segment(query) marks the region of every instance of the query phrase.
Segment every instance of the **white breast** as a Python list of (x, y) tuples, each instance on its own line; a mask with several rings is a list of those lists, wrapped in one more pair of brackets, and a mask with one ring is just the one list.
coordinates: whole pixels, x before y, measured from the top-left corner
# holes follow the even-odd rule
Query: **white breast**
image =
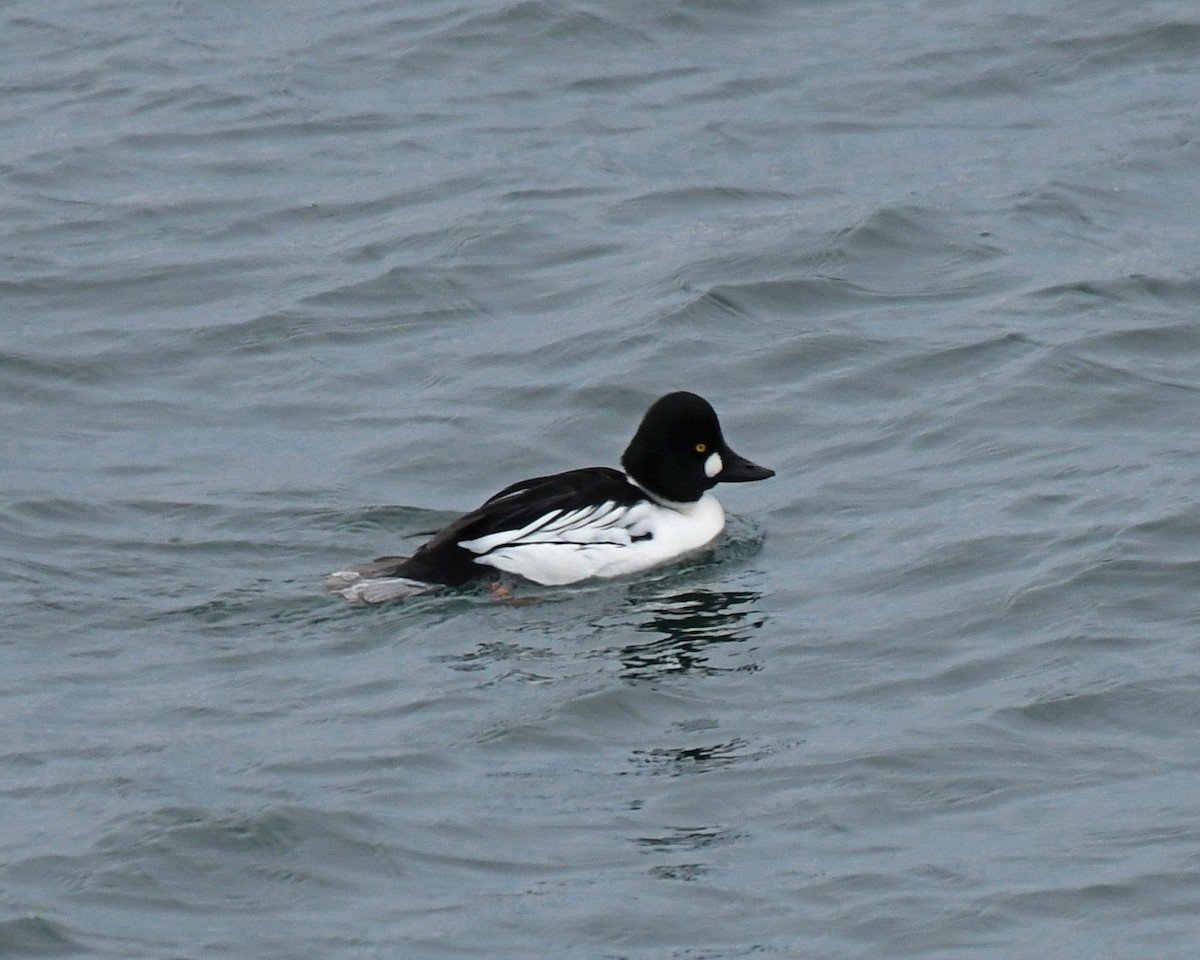
[(547, 585), (567, 584), (592, 577), (611, 577), (637, 572), (676, 559), (711, 542), (724, 528), (724, 513), (717, 499), (707, 492), (698, 502), (667, 507), (646, 501), (628, 507), (609, 502), (546, 516), (518, 530), (497, 532), (460, 544), (478, 556), (477, 562)]

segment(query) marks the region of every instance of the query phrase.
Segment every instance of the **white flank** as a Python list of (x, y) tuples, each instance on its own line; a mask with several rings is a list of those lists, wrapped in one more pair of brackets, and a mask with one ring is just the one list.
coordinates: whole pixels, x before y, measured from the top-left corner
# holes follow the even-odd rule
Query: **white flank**
[(663, 505), (645, 501), (626, 507), (607, 502), (572, 511), (553, 513), (517, 530), (500, 532), (460, 543), (463, 547), (479, 555), (476, 561), (545, 585), (567, 584), (592, 577), (612, 577), (637, 572), (676, 559), (711, 542), (724, 528), (724, 513), (717, 499), (708, 493), (695, 503)]

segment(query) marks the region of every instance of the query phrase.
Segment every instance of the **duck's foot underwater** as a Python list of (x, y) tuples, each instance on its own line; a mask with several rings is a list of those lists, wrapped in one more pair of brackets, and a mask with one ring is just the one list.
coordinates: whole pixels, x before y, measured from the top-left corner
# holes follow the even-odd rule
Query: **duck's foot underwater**
[(540, 598), (535, 596), (526, 596), (518, 597), (514, 595), (516, 584), (500, 582), (488, 582), (488, 593), (492, 599), (510, 606), (522, 606), (540, 603)]
[(541, 603), (541, 596), (516, 596), (518, 583), (494, 581), (488, 583), (487, 589), (491, 599), (506, 606), (526, 606)]

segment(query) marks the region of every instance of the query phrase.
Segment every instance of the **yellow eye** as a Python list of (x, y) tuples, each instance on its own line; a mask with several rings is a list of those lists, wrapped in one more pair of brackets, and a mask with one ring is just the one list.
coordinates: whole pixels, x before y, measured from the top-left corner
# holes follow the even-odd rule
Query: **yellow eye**
[(706, 452), (707, 448), (706, 443), (697, 443), (694, 448), (698, 453), (702, 453)]

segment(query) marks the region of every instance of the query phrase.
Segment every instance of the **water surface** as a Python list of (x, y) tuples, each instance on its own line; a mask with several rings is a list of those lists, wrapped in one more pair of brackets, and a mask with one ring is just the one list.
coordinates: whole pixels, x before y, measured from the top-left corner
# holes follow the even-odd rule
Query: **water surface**
[[(726, 958), (1192, 958), (1200, 903), (1197, 648), (1200, 331), (1197, 325), (1200, 27), (1193, 4), (911, 2), (273, 4), (17, 2), (0, 13), (0, 577), (0, 721), (0, 952), (7, 956)], [(319, 592), (320, 577), (348, 561), (412, 548), (415, 538), (517, 478), (617, 459), (648, 402), (674, 388), (711, 398), (735, 449), (779, 471), (774, 481), (724, 490), (728, 535), (701, 557), (637, 580), (523, 591), (516, 605), (474, 589), (377, 609), (350, 609)]]

